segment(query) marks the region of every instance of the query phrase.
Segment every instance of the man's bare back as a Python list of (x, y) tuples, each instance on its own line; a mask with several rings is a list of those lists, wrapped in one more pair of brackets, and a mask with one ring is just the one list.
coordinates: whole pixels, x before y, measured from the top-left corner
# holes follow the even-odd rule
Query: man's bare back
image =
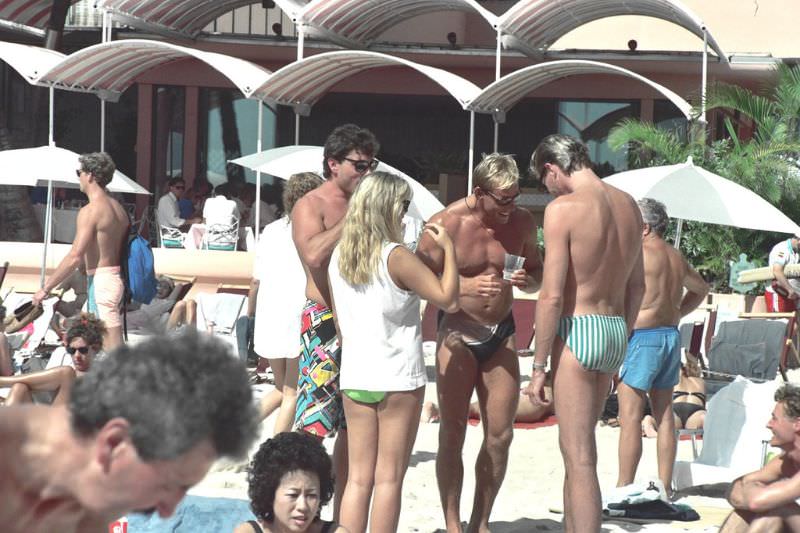
[(682, 255), (674, 248), (661, 239), (642, 241), (645, 282), (645, 290), (640, 310), (635, 325), (636, 329), (664, 326), (676, 326), (681, 318), (680, 305), (683, 294), (683, 282), (688, 270), (688, 266)]
[[(502, 277), (505, 254), (524, 255), (525, 241), (537, 232), (532, 216), (528, 211), (518, 208), (512, 212), (508, 223), (490, 228), (486, 226), (473, 213), (465, 198), (452, 203), (443, 211), (433, 216), (431, 222), (442, 224), (451, 236), (455, 247), (459, 273), (463, 283), (465, 278), (493, 277), (498, 279)], [(513, 292), (510, 284), (497, 281), (499, 291), (475, 295), (463, 291), (459, 298), (460, 312), (481, 324), (496, 324), (508, 315), (513, 301)], [(435, 248), (426, 241), (430, 238), (425, 235), (419, 247), (424, 251)]]
[(316, 189), (308, 193), (297, 202), (292, 212), (293, 237), (298, 248), (307, 280), (306, 295), (307, 299), (330, 307), (330, 293), (327, 276), (327, 271), (332, 251), (339, 239), (343, 225), (343, 220), (347, 210), (348, 197), (332, 181), (328, 181)]
[(551, 215), (548, 222), (561, 227), (568, 236), (569, 250), (569, 262), (563, 294), (564, 299), (562, 316), (595, 314), (625, 316), (625, 291), (619, 289), (625, 287), (636, 262), (637, 254), (630, 252), (640, 247), (642, 223), (638, 208), (632, 198), (623, 192), (598, 181), (570, 194), (557, 198), (547, 208)]

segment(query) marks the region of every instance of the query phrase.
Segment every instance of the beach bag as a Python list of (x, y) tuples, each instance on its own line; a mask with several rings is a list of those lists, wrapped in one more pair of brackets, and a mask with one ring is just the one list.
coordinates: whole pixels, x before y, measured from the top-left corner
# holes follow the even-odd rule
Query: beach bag
[(124, 277), (126, 292), (126, 303), (132, 300), (145, 304), (149, 304), (156, 294), (158, 285), (154, 269), (154, 257), (148, 241), (138, 234), (135, 233), (129, 236), (127, 250), (127, 260), (122, 262), (126, 270)]

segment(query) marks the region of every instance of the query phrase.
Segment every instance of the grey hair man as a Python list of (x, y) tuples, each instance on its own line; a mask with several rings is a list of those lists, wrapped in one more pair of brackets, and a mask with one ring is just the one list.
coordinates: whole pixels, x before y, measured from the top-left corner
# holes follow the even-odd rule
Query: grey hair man
[(786, 384), (775, 392), (776, 403), (767, 427), (773, 434), (770, 444), (782, 450), (780, 455), (773, 458), (761, 469), (736, 479), (731, 485), (727, 499), (734, 509), (720, 529), (720, 533), (727, 533), (800, 531), (800, 507), (797, 502), (800, 497), (800, 388), (795, 385)]
[(242, 456), (255, 436), (256, 418), (246, 370), (223, 343), (205, 335), (190, 334), (174, 337), (154, 337), (133, 347), (120, 347), (98, 362), (74, 386), (68, 406), (7, 407), (0, 412), (0, 484), (0, 522), (8, 533), (106, 531), (110, 521), (130, 511), (155, 512), (169, 517), (188, 489), (203, 478), (218, 456)]
[(546, 368), (549, 357), (553, 357), (555, 413), (559, 418), (559, 441), (565, 465), (564, 511), (566, 532), (600, 531), (601, 499), (596, 469), (597, 459), (595, 427), (609, 389), (611, 379), (623, 362), (628, 334), (632, 330), (644, 290), (641, 244), (642, 220), (635, 202), (628, 194), (606, 184), (593, 172), (588, 150), (582, 142), (564, 135), (550, 135), (542, 141), (532, 155), (531, 170), (556, 198), (546, 206), (544, 217), (545, 260), (542, 285), (536, 311), (535, 359), (530, 383), (526, 391), (535, 403), (548, 403), (544, 395)]
[(33, 297), (33, 302), (36, 306), (56, 287), (83, 263), (88, 277), (88, 310), (104, 321), (107, 329), (103, 347), (107, 352), (122, 343), (122, 326), (120, 307), (123, 294), (123, 282), (120, 276), (121, 255), (129, 227), (129, 218), (123, 206), (109, 195), (106, 188), (111, 181), (116, 168), (112, 158), (105, 152), (83, 154), (79, 158), (80, 168), (75, 170), (79, 179), (81, 192), (87, 195), (89, 203), (79, 211), (76, 223), (76, 233), (70, 250), (41, 288)]
[(670, 488), (676, 445), (674, 416), (672, 409), (672, 395), (674, 386), (679, 382), (680, 360), (680, 337), (677, 326), (681, 318), (695, 309), (708, 294), (708, 286), (702, 278), (687, 262), (678, 250), (663, 240), (669, 220), (663, 203), (650, 198), (642, 198), (638, 203), (643, 218), (642, 243), (645, 289), (620, 375), (621, 380), (618, 388), (620, 431), (619, 448), (619, 473), (617, 485), (622, 486), (633, 483), (642, 451), (641, 425), (648, 397), (657, 426), (657, 450), (658, 474), (666, 489)]

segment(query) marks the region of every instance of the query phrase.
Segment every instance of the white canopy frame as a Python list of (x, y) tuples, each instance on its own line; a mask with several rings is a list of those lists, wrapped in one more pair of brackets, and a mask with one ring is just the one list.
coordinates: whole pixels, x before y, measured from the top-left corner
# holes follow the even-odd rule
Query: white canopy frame
[[(444, 70), (413, 62), (409, 60), (371, 51), (338, 51), (318, 54), (292, 63), (274, 72), (264, 84), (253, 91), (253, 97), (269, 102), (292, 106), (297, 115), (308, 115), (312, 106), (338, 82), (353, 75), (369, 69), (401, 66), (411, 68), (432, 80), (454, 98), (463, 109), (480, 93), (480, 88), (464, 78)], [(471, 189), (472, 168), (474, 160), (474, 112), (471, 112), (471, 119), (469, 151), (468, 183)]]
[(497, 145), (499, 124), (505, 121), (505, 113), (534, 90), (558, 79), (576, 75), (604, 74), (619, 75), (634, 79), (651, 87), (664, 96), (677, 107), (688, 121), (692, 120), (692, 106), (682, 97), (666, 87), (627, 69), (607, 63), (584, 60), (560, 60), (533, 65), (504, 76), (488, 86), (467, 105), (470, 111), (493, 115), (495, 131), (495, 152)]

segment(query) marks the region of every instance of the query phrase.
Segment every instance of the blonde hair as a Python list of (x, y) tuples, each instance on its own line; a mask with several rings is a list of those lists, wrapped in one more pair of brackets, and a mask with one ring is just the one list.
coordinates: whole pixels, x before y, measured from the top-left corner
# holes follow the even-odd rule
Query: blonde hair
[(473, 181), (474, 185), (486, 191), (499, 190), (507, 190), (519, 182), (519, 173), (517, 165), (513, 157), (507, 154), (492, 153), (490, 154), (484, 154), (482, 160), (475, 168), (473, 174)]
[(373, 172), (363, 178), (351, 197), (339, 246), (339, 254), (338, 265), (342, 278), (351, 285), (360, 285), (368, 283), (372, 278), (378, 267), (382, 247), (385, 242), (402, 242), (402, 218), (404, 214), (404, 201), (410, 201), (412, 194), (409, 184), (398, 176), (385, 172)]
[(304, 172), (291, 175), (284, 188), (282, 197), (284, 213), (290, 216), (296, 202), (307, 193), (321, 185), (324, 181), (318, 174), (311, 172)]

